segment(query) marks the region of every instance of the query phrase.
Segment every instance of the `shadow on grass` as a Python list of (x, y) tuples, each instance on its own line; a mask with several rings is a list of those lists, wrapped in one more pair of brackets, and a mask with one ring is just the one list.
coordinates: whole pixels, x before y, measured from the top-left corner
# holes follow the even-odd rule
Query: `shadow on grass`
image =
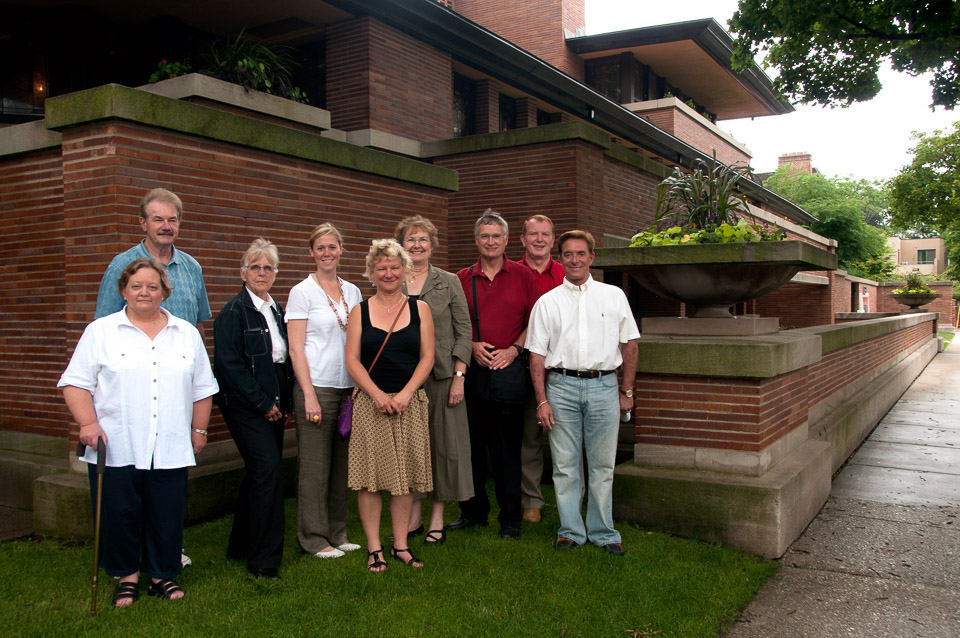
[[(299, 551), (295, 533), (296, 500), (287, 499), (285, 553), (278, 583), (253, 580), (242, 563), (224, 557), (231, 517), (187, 528), (184, 545), (194, 564), (178, 577), (188, 596), (182, 601), (162, 601), (145, 595), (146, 576), (141, 577), (141, 599), (130, 609), (116, 610), (109, 607), (114, 582), (101, 571), (97, 617), (89, 618), (92, 549), (53, 542), (12, 541), (0, 543), (0, 636), (108, 636), (161, 635), (219, 637), (230, 636), (655, 636), (716, 636), (775, 571), (778, 565), (715, 545), (670, 537), (618, 522), (627, 556), (614, 557), (589, 544), (564, 553), (553, 550), (558, 521), (551, 488), (544, 486), (547, 505), (541, 524), (526, 524), (518, 540), (499, 540), (494, 512), (491, 527), (450, 533), (443, 547), (423, 547), (421, 537), (411, 540), (411, 547), (426, 564), (418, 571), (388, 558), (388, 572), (373, 575), (365, 571), (365, 548), (335, 560), (314, 558)], [(351, 540), (365, 546), (353, 496), (348, 527)], [(457, 506), (448, 506), (447, 521), (456, 517)], [(390, 532), (384, 507), (383, 536)]]

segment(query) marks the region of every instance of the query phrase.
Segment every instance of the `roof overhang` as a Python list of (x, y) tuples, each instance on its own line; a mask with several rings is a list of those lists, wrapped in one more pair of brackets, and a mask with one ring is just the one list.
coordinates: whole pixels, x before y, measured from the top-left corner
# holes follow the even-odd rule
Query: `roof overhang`
[[(122, 20), (140, 21), (163, 15), (173, 16), (188, 25), (216, 34), (227, 34), (239, 32), (267, 33), (281, 25), (298, 25), (298, 35), (315, 28), (319, 33), (325, 24), (353, 16), (368, 16), (449, 54), (455, 60), (604, 130), (668, 164), (690, 165), (694, 159), (713, 160), (709, 156), (655, 126), (523, 49), (434, 0), (274, 0), (263, 2), (232, 0), (210, 0), (198, 3), (193, 0), (140, 0), (75, 0), (74, 5), (85, 6)], [(778, 213), (800, 224), (816, 221), (809, 213), (772, 192), (752, 182), (742, 181), (743, 191), (750, 197), (771, 207)], [(300, 39), (295, 33), (265, 39), (293, 44)], [(59, 6), (62, 0), (34, 0), (34, 5)]]
[(629, 52), (638, 60), (709, 111), (716, 114), (719, 120), (782, 114), (794, 111), (793, 105), (778, 96), (765, 73), (755, 64), (741, 73), (734, 71), (731, 64), (733, 41), (725, 29), (712, 18), (566, 39), (568, 47), (585, 59), (599, 58)]

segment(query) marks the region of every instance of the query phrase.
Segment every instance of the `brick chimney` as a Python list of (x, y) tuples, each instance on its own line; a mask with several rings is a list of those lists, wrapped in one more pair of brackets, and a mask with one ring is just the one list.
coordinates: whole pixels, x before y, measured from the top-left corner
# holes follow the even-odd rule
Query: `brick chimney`
[(580, 81), (584, 81), (584, 67), (582, 59), (566, 47), (565, 38), (585, 34), (585, 0), (437, 0), (460, 14), (494, 32)]
[(812, 162), (812, 155), (808, 152), (794, 152), (790, 153), (785, 153), (779, 156), (778, 161), (778, 166), (791, 165), (791, 173), (811, 174), (814, 172)]

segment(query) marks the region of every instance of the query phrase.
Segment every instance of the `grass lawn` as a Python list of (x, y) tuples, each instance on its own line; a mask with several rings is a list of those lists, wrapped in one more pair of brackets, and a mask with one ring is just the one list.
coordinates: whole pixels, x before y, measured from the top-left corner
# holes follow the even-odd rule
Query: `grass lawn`
[[(141, 576), (141, 597), (131, 609), (111, 609), (113, 580), (100, 571), (97, 617), (89, 618), (92, 548), (67, 545), (50, 540), (0, 542), (0, 636), (132, 636), (143, 635), (223, 637), (230, 636), (602, 636), (712, 637), (731, 622), (760, 586), (777, 568), (777, 564), (710, 544), (675, 538), (619, 522), (627, 556), (614, 557), (591, 545), (560, 553), (552, 548), (558, 523), (555, 506), (548, 505), (540, 524), (525, 524), (520, 540), (499, 540), (494, 516), (490, 527), (450, 533), (444, 547), (422, 547), (422, 537), (411, 540), (411, 547), (426, 564), (418, 571), (388, 558), (388, 570), (380, 575), (365, 572), (365, 549), (330, 561), (303, 554), (298, 548), (294, 528), (296, 505), (292, 498), (286, 502), (287, 530), (280, 582), (255, 581), (248, 576), (244, 564), (224, 557), (231, 517), (186, 528), (185, 546), (194, 563), (178, 577), (187, 594), (183, 601), (162, 601), (145, 595), (146, 576)], [(349, 539), (365, 545), (353, 498)], [(543, 486), (548, 504), (553, 502), (552, 488)], [(456, 516), (456, 505), (447, 511), (447, 520)]]

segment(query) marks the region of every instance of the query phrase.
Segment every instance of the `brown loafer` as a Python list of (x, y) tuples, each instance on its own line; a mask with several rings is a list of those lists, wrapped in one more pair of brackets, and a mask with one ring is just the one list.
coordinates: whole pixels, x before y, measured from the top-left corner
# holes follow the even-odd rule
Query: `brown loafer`
[(541, 521), (541, 513), (540, 509), (536, 508), (525, 508), (523, 514), (523, 520), (532, 523), (537, 523)]

